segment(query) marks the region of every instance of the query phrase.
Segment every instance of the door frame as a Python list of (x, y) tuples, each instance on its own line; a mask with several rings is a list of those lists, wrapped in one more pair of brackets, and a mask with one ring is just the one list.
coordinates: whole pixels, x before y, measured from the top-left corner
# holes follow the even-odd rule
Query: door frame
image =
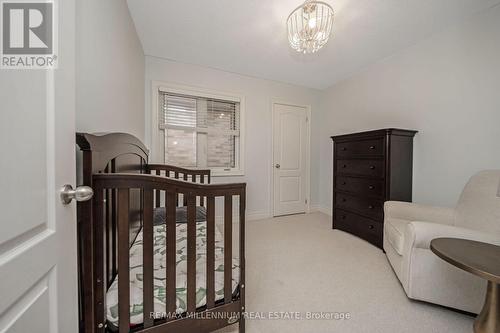
[(274, 169), (275, 165), (274, 160), (274, 139), (276, 118), (275, 109), (275, 105), (282, 105), (306, 108), (306, 151), (305, 190), (305, 195), (307, 203), (305, 203), (305, 214), (310, 213), (311, 206), (310, 193), (310, 153), (311, 149), (310, 145), (311, 141), (311, 105), (307, 105), (284, 101), (280, 99), (271, 99), (271, 106), (272, 119), (271, 124), (271, 155), (270, 162), (271, 160), (270, 187), (270, 194), (271, 208), (270, 217), (276, 217), (275, 213), (274, 194), (274, 186), (275, 176)]

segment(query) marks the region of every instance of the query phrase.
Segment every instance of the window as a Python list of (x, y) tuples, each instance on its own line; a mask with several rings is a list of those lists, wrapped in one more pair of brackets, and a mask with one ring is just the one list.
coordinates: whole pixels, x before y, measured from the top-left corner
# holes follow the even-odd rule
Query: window
[(158, 129), (161, 133), (164, 159), (165, 163), (183, 167), (198, 168), (210, 168), (217, 175), (237, 175), (242, 173), (240, 128), (240, 107), (241, 99), (237, 98), (226, 99), (219, 97), (211, 97), (205, 94), (203, 96), (169, 91), (160, 89), (158, 96)]

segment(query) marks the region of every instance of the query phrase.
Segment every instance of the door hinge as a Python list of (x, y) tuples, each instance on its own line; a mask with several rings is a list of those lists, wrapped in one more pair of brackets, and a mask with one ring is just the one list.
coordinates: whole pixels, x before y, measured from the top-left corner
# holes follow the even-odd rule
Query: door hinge
[(306, 116), (306, 122), (310, 121), (309, 120), (308, 116), (307, 118)]
[(305, 204), (309, 203), (308, 202), (307, 198), (306, 200), (305, 198)]

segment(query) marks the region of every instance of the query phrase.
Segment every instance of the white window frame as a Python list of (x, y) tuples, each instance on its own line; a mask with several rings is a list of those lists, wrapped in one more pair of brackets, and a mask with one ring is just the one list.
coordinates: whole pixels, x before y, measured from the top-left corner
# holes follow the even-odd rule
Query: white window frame
[(152, 83), (151, 134), (151, 141), (152, 145), (151, 150), (151, 160), (161, 163), (165, 163), (164, 141), (165, 140), (163, 131), (159, 129), (159, 97), (160, 92), (200, 97), (211, 99), (216, 99), (235, 102), (239, 103), (240, 113), (240, 120), (239, 129), (240, 127), (239, 144), (235, 157), (236, 164), (236, 168), (210, 168), (212, 176), (216, 177), (229, 176), (244, 176), (245, 156), (245, 97), (241, 95), (237, 94), (181, 85), (157, 81), (153, 81)]

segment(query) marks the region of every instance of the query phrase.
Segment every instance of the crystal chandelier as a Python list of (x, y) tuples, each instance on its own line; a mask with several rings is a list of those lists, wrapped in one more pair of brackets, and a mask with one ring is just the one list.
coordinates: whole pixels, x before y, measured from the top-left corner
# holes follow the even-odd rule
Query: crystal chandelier
[(294, 10), (289, 16), (287, 20), (288, 38), (291, 47), (297, 51), (303, 53), (314, 53), (323, 47), (328, 41), (332, 31), (333, 15), (333, 10), (331, 6), (322, 1), (306, 0), (303, 4)]

